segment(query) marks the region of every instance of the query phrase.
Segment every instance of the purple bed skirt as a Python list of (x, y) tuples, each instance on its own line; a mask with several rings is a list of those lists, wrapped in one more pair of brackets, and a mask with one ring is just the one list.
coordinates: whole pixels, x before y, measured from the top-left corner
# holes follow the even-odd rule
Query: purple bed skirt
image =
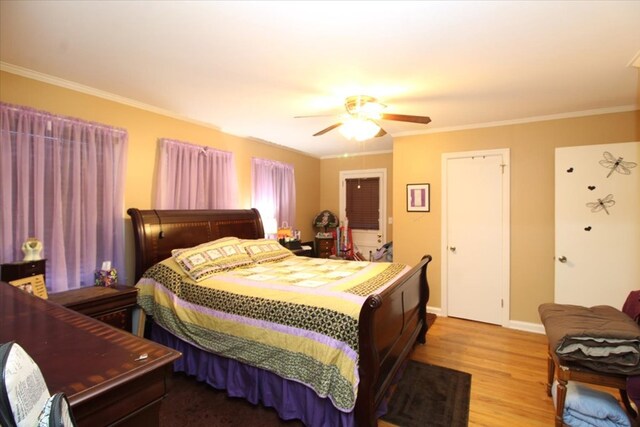
[(200, 381), (204, 381), (216, 389), (225, 389), (230, 397), (241, 397), (254, 404), (261, 403), (265, 406), (274, 408), (283, 420), (299, 419), (307, 426), (355, 426), (354, 412), (344, 413), (335, 408), (329, 399), (319, 397), (312, 389), (298, 382), (287, 380), (273, 373), (230, 359), (210, 353), (183, 341), (154, 323), (151, 332), (151, 340), (182, 352), (182, 357), (174, 362), (174, 369), (196, 377)]

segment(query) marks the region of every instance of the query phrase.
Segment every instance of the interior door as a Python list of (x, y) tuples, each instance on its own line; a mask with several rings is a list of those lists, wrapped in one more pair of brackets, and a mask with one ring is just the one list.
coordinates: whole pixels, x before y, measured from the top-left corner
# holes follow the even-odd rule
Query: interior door
[(505, 324), (508, 320), (508, 271), (509, 267), (508, 224), (508, 176), (505, 172), (508, 159), (508, 150), (486, 152), (451, 154), (443, 156), (443, 241), (443, 277), (443, 284), (446, 289), (446, 299), (447, 315), (495, 324)]
[(366, 179), (378, 183), (378, 202), (377, 206), (370, 206), (371, 211), (369, 215), (377, 217), (377, 228), (359, 228), (357, 224), (353, 224), (349, 220), (349, 226), (352, 232), (353, 241), (358, 250), (367, 260), (373, 254), (386, 242), (386, 227), (385, 223), (386, 215), (386, 169), (372, 169), (368, 170), (340, 171), (340, 216), (341, 222), (348, 217), (346, 213), (348, 191), (357, 191), (357, 186), (347, 186), (347, 180), (355, 182)]
[(640, 171), (637, 165), (640, 161), (640, 142), (623, 143), (557, 148), (555, 170), (555, 240), (556, 253), (555, 276), (555, 302), (588, 306), (607, 305), (621, 308), (629, 292), (640, 287)]

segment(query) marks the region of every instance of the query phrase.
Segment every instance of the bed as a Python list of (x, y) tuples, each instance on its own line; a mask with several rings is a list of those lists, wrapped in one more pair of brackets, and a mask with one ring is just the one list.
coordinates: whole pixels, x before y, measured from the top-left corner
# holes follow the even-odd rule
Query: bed
[[(403, 363), (416, 343), (425, 343), (427, 329), (426, 308), (429, 296), (426, 270), (432, 256), (426, 255), (415, 267), (406, 266), (396, 272), (380, 290), (352, 300), (359, 301), (354, 321), (355, 329), (354, 348), (356, 348), (353, 399), (353, 405), (337, 405), (334, 396), (319, 393), (295, 376), (280, 376), (252, 362), (248, 363), (242, 358), (224, 357), (208, 350), (198, 341), (193, 342), (183, 334), (177, 332), (181, 327), (160, 327), (154, 318), (151, 339), (183, 352), (183, 358), (175, 364), (174, 368), (205, 381), (217, 388), (224, 388), (232, 396), (242, 397), (255, 404), (259, 403), (276, 408), (282, 419), (300, 419), (307, 425), (342, 425), (373, 426), (385, 408), (388, 389), (396, 380)], [(172, 273), (172, 250), (190, 248), (230, 236), (246, 241), (264, 238), (262, 219), (257, 209), (237, 210), (141, 210), (132, 208), (127, 211), (131, 218), (135, 248), (135, 278), (138, 287), (155, 283), (151, 273), (161, 268)], [(291, 257), (284, 260), (290, 264), (301, 262), (303, 266), (333, 261)], [(360, 268), (358, 262), (342, 261), (351, 264), (346, 268)], [(380, 263), (361, 263), (363, 272), (370, 272), (368, 264)], [(314, 285), (304, 288), (304, 293), (311, 293)], [(189, 283), (181, 285), (186, 288)]]

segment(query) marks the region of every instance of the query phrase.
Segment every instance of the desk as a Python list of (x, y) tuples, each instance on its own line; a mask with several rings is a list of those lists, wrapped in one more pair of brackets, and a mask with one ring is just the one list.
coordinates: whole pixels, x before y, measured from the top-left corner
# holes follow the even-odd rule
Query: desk
[[(179, 352), (115, 328), (64, 307), (28, 294), (4, 282), (0, 282), (0, 342), (16, 341), (23, 347), (40, 367), (50, 392), (63, 392), (67, 395), (73, 412), (79, 426), (159, 426), (159, 411), (161, 401), (167, 392), (172, 370), (172, 362), (182, 356)], [(149, 356), (143, 360), (135, 361), (143, 352)]]

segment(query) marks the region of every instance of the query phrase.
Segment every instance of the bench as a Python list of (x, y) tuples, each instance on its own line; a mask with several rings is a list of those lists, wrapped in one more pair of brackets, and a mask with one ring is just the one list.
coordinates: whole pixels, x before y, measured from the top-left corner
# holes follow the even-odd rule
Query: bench
[(555, 376), (558, 382), (557, 391), (555, 426), (562, 427), (568, 381), (575, 381), (618, 389), (625, 408), (632, 419), (637, 419), (637, 414), (630, 402), (627, 390), (627, 381), (630, 376), (640, 375), (640, 327), (628, 314), (609, 306), (582, 307), (573, 305), (548, 303), (540, 305), (539, 312), (549, 344), (548, 357), (547, 393), (550, 397)]

